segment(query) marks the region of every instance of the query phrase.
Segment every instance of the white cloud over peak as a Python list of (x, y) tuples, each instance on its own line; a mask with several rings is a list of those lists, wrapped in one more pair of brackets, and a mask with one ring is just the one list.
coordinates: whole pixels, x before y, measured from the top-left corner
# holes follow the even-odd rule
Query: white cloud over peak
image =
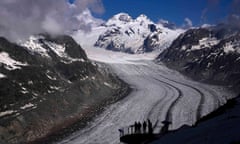
[(65, 0), (1, 0), (0, 3), (0, 36), (3, 36), (13, 41), (16, 41), (21, 39), (28, 38), (30, 35), (35, 34), (46, 32), (53, 34), (58, 34), (63, 33), (70, 30), (78, 28), (81, 23), (76, 17), (78, 15), (87, 8), (91, 10), (96, 13), (103, 13), (104, 9), (101, 0), (76, 0), (74, 4), (70, 4)]

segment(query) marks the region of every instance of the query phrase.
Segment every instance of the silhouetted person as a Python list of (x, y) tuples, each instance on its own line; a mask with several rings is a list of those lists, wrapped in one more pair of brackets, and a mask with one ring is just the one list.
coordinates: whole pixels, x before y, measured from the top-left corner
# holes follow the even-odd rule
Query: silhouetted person
[(161, 133), (165, 134), (166, 133), (170, 130), (168, 130), (169, 128), (169, 124), (170, 126), (171, 122), (166, 120), (161, 123), (164, 124), (161, 130)]
[(124, 136), (124, 132), (123, 129), (119, 129), (120, 134), (120, 138), (122, 136)]
[(135, 121), (134, 126), (135, 133), (137, 133), (138, 129), (138, 123), (136, 122)]
[(143, 123), (143, 133), (146, 133), (147, 124), (145, 120)]
[(140, 122), (138, 122), (138, 133), (141, 133), (141, 128), (142, 126)]
[(149, 134), (152, 134), (153, 133), (153, 129), (151, 121), (148, 119), (148, 130)]

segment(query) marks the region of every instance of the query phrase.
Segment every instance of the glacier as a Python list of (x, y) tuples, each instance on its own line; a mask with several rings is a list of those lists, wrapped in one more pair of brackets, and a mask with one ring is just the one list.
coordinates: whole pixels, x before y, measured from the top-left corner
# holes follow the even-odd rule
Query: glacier
[[(131, 55), (123, 53), (110, 52), (105, 50), (101, 50), (97, 52), (95, 48), (85, 49), (90, 59), (108, 64), (112, 71), (131, 86), (133, 90), (127, 97), (112, 105), (106, 108), (104, 112), (100, 115), (85, 128), (72, 134), (71, 136), (64, 139), (58, 144), (91, 144), (95, 143), (106, 144), (112, 144), (119, 143), (119, 137), (118, 128), (126, 127), (132, 124), (136, 121), (141, 121), (149, 119), (154, 123), (161, 121), (168, 120), (172, 122), (170, 126), (171, 130), (177, 129), (184, 125), (188, 125), (191, 126), (195, 124), (197, 120), (213, 111), (219, 107), (226, 103), (226, 101), (235, 95), (229, 92), (225, 88), (217, 86), (208, 85), (193, 81), (177, 72), (169, 69), (165, 66), (161, 64), (160, 65), (156, 64), (152, 61), (156, 55), (152, 54), (138, 55)], [(161, 130), (162, 125), (157, 123), (157, 128), (153, 129), (156, 134)]]

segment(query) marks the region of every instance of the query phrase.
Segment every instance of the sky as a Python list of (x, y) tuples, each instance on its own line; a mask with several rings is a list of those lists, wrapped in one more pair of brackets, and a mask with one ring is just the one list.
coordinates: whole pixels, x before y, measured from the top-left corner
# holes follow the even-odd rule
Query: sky
[[(90, 32), (92, 27), (82, 20), (79, 20), (78, 17), (84, 10), (89, 9), (95, 17), (107, 20), (117, 13), (124, 12), (135, 18), (141, 14), (147, 15), (153, 22), (157, 22), (162, 19), (166, 20), (179, 26), (199, 26), (205, 23), (212, 24), (218, 23), (222, 21), (230, 23), (240, 28), (240, 0), (113, 0), (41, 0), (0, 0), (0, 35), (14, 41), (21, 39), (27, 38), (31, 35), (40, 33), (61, 34), (67, 34), (73, 30), (79, 28)], [(72, 5), (68, 3), (72, 3)]]
[[(103, 5), (104, 9), (104, 13), (100, 15), (94, 15), (105, 20), (110, 18), (114, 15), (121, 12), (125, 12), (134, 18), (141, 14), (145, 14), (152, 20), (157, 23), (161, 19), (167, 20), (176, 24), (180, 26), (184, 23), (184, 19), (188, 19), (191, 20), (194, 26), (198, 26), (205, 23), (213, 24), (222, 21), (228, 14), (231, 9), (231, 5), (233, 1), (239, 1), (237, 0), (113, 0), (102, 0)], [(73, 2), (75, 0), (69, 0)]]

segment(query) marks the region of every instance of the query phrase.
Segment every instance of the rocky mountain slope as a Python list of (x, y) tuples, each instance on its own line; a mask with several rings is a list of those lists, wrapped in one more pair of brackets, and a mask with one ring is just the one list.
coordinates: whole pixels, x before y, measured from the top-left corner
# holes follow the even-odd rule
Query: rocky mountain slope
[(219, 25), (210, 27), (191, 29), (186, 32), (182, 34), (173, 42), (171, 46), (158, 56), (157, 60), (164, 62), (168, 66), (172, 68), (182, 72), (195, 79), (199, 80), (213, 83), (218, 84), (235, 86), (240, 87), (240, 71), (239, 67), (240, 63), (240, 33), (237, 29), (224, 24)]
[[(92, 31), (87, 33), (80, 30), (77, 31), (73, 34), (75, 39), (84, 45), (85, 43), (92, 44), (92, 46), (103, 48), (108, 50), (124, 52), (133, 54), (138, 53), (136, 54), (155, 51), (156, 50), (161, 51), (169, 46), (174, 39), (181, 33), (183, 32), (183, 30), (177, 29), (172, 29), (162, 24), (156, 24), (149, 19), (146, 15), (141, 15), (135, 19), (125, 13), (120, 13), (115, 15), (106, 22), (101, 24), (102, 25), (92, 27)], [(89, 15), (88, 18), (92, 18)], [(87, 20), (90, 21), (95, 21), (93, 20)]]
[(93, 117), (96, 112), (99, 112), (106, 103), (110, 103), (120, 98), (128, 89), (126, 85), (116, 77), (105, 71), (98, 65), (90, 61), (80, 46), (69, 36), (61, 36), (53, 37), (44, 34), (42, 35), (33, 36), (28, 40), (20, 45), (10, 42), (4, 38), (0, 38), (0, 143), (27, 143), (43, 137), (72, 124), (78, 121), (82, 121), (84, 125), (89, 118)]

